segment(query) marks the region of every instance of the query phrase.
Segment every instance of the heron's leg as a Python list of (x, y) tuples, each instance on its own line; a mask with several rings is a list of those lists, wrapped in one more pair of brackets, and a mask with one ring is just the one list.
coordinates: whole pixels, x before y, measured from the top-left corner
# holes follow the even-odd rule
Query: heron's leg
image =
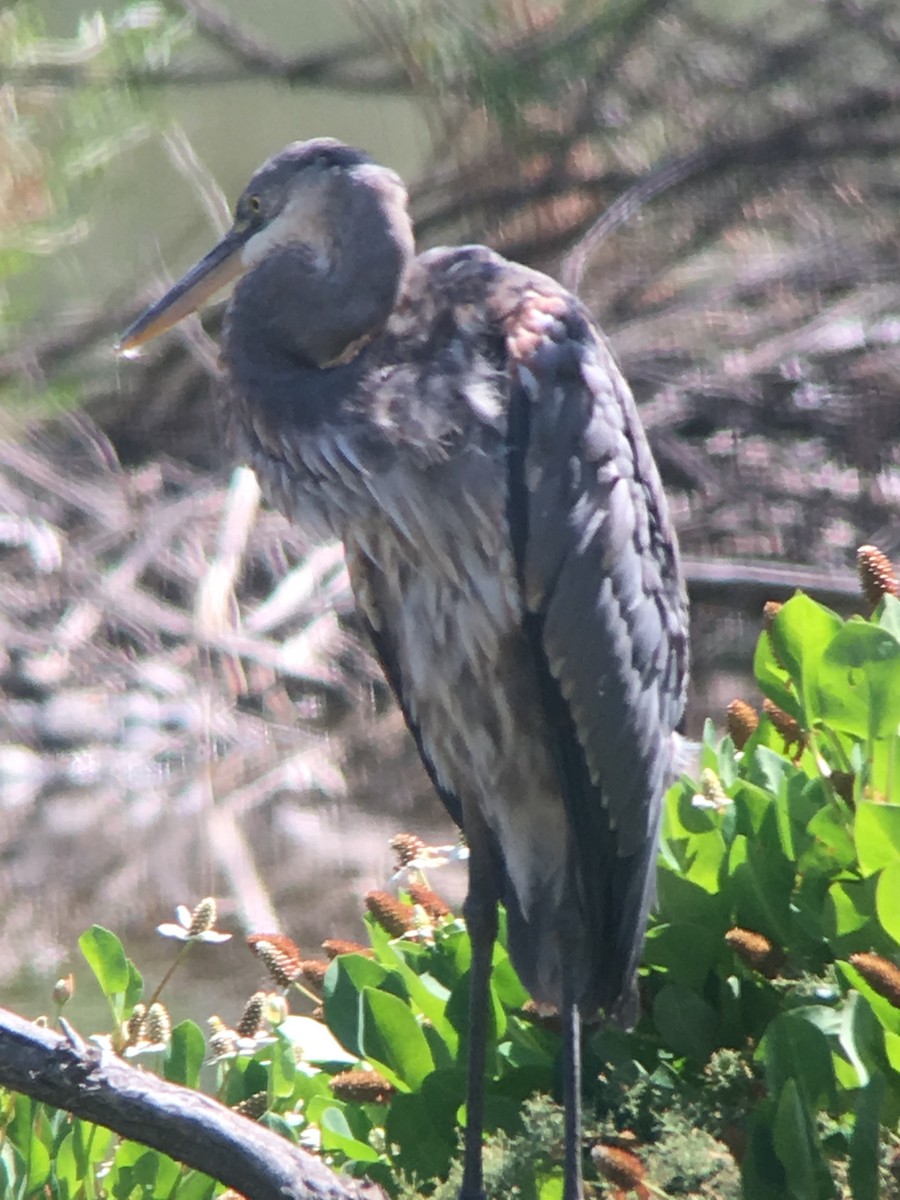
[(489, 992), (493, 947), (497, 931), (497, 903), (496, 868), (488, 842), (486, 828), (478, 815), (464, 815), (466, 835), (469, 845), (469, 887), (464, 909), (471, 946), (467, 1096), (463, 1181), (458, 1200), (483, 1200), (482, 1150), (484, 1115), (484, 1086), (489, 1015)]
[(574, 995), (572, 947), (562, 940), (562, 997), (563, 1057), (564, 1143), (565, 1156), (563, 1200), (583, 1200), (581, 1149), (582, 1119), (581, 1092), (581, 1014)]

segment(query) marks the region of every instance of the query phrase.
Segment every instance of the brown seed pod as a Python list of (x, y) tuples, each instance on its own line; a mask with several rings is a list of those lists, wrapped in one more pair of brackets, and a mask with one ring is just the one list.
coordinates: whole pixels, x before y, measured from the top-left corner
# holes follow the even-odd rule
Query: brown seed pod
[(848, 805), (852, 807), (854, 803), (854, 790), (856, 775), (852, 772), (833, 771), (830, 777), (830, 781), (834, 790)]
[(373, 951), (369, 948), (360, 943), (343, 939), (328, 939), (321, 944), (328, 958), (332, 960), (339, 956), (347, 954), (357, 954), (367, 957), (373, 957)]
[(640, 1159), (632, 1152), (622, 1147), (599, 1142), (591, 1148), (590, 1154), (598, 1173), (616, 1187), (625, 1191), (641, 1189), (646, 1175), (646, 1170)]
[(237, 1034), (235, 1030), (222, 1026), (211, 1033), (209, 1040), (209, 1054), (212, 1059), (216, 1059), (237, 1054), (238, 1047)]
[(700, 774), (700, 793), (704, 800), (714, 805), (720, 810), (730, 804), (729, 798), (717, 773), (712, 768), (704, 768)]
[(900, 598), (900, 585), (891, 560), (874, 545), (863, 545), (857, 551), (857, 569), (863, 593), (873, 608), (878, 604), (883, 596), (887, 594)]
[(785, 671), (785, 666), (781, 659), (775, 646), (773, 635), (773, 626), (775, 619), (783, 606), (781, 602), (775, 601), (767, 601), (763, 607), (762, 620), (764, 630), (773, 656), (776, 662)]
[(796, 720), (770, 700), (766, 698), (763, 703), (763, 711), (777, 731), (784, 739), (786, 754), (794, 746), (801, 752), (805, 741), (803, 732)]
[(268, 1111), (268, 1092), (260, 1091), (247, 1097), (235, 1106), (234, 1111), (239, 1113), (252, 1120), (258, 1120)]
[(300, 970), (300, 951), (294, 942), (287, 936), (274, 933), (250, 934), (246, 940), (249, 947), (264, 965), (275, 982), (282, 987), (287, 987), (294, 981)]
[(766, 937), (759, 933), (738, 927), (734, 927), (725, 934), (725, 940), (743, 962), (767, 978), (775, 978), (786, 959), (784, 952)]
[(864, 952), (850, 955), (849, 961), (877, 993), (886, 999), (896, 1008), (900, 1008), (900, 967), (889, 960), (877, 954)]
[(199, 902), (192, 913), (187, 935), (191, 937), (196, 937), (214, 927), (217, 919), (217, 907), (215, 897), (206, 897)]
[(562, 1029), (561, 1017), (559, 1011), (546, 1005), (538, 1005), (534, 1000), (528, 1000), (518, 1011), (518, 1016), (531, 1024), (559, 1033)]
[(158, 1001), (151, 1005), (146, 1015), (144, 1027), (144, 1035), (149, 1043), (154, 1045), (168, 1043), (171, 1037), (172, 1028), (171, 1017), (165, 1005)]
[(745, 1156), (748, 1140), (747, 1131), (736, 1124), (732, 1122), (723, 1126), (718, 1135), (719, 1139), (728, 1149), (737, 1164), (741, 1164)]
[(382, 928), (393, 937), (398, 937), (414, 928), (415, 924), (414, 912), (411, 906), (403, 904), (387, 892), (375, 890), (368, 893), (365, 898), (366, 908)]
[(763, 625), (766, 631), (770, 631), (775, 619), (783, 606), (782, 602), (774, 601), (766, 601), (763, 607)]
[(418, 883), (409, 883), (407, 890), (414, 903), (424, 909), (432, 920), (439, 921), (452, 915), (452, 911), (442, 898), (425, 885)]
[(426, 847), (425, 842), (419, 836), (409, 833), (401, 833), (394, 836), (389, 843), (396, 856), (398, 869), (401, 869), (409, 865), (422, 854)]
[(342, 1072), (332, 1077), (329, 1085), (335, 1097), (340, 1100), (358, 1103), (387, 1103), (394, 1094), (395, 1089), (386, 1079), (376, 1072), (367, 1070), (356, 1069)]
[(319, 988), (323, 985), (324, 978), (329, 966), (328, 962), (324, 960), (313, 959), (309, 960), (303, 960), (300, 965), (300, 970), (301, 976), (305, 982)]
[(133, 1008), (126, 1026), (127, 1045), (130, 1046), (136, 1045), (142, 1038), (143, 1030), (147, 1015), (147, 1008), (145, 1004), (138, 1002)]
[(252, 1039), (258, 1031), (262, 1022), (263, 1012), (267, 997), (267, 992), (257, 991), (248, 999), (236, 1028), (237, 1035), (242, 1038)]
[(731, 738), (737, 751), (743, 750), (750, 738), (757, 728), (759, 719), (757, 712), (751, 705), (742, 699), (736, 698), (726, 708), (726, 721), (727, 731)]

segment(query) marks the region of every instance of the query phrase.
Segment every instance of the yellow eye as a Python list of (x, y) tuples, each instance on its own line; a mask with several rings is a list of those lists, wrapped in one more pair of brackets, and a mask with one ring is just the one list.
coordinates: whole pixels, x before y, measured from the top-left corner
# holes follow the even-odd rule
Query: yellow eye
[(260, 213), (261, 207), (260, 199), (258, 195), (253, 194), (248, 197), (247, 205), (248, 204), (249, 211), (255, 215)]

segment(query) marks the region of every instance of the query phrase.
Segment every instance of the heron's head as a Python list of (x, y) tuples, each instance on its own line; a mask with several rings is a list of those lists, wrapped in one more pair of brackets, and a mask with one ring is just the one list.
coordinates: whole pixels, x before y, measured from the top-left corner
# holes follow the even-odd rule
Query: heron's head
[(266, 309), (265, 327), (311, 349), (314, 359), (328, 358), (387, 318), (395, 300), (403, 270), (413, 251), (413, 236), (406, 206), (408, 196), (400, 178), (391, 170), (373, 163), (367, 155), (330, 138), (293, 143), (258, 168), (236, 204), (233, 225), (219, 243), (125, 331), (117, 349), (130, 353), (173, 326), (229, 284), (245, 276), (256, 276), (256, 287), (247, 289), (247, 308)]

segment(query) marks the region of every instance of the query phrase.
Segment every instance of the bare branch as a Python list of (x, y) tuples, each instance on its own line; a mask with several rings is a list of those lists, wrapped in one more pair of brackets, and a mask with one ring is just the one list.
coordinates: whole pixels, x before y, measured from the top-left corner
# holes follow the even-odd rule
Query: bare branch
[[(373, 59), (371, 45), (365, 41), (305, 54), (287, 55), (260, 39), (248, 29), (206, 0), (169, 0), (169, 7), (189, 13), (201, 35), (224, 51), (232, 61), (224, 64), (169, 63), (160, 67), (141, 64), (122, 65), (104, 80), (110, 85), (131, 86), (162, 86), (224, 83), (259, 76), (281, 79), (292, 85), (318, 86), (363, 92), (408, 91), (409, 87), (402, 72), (384, 58)], [(15, 86), (59, 86), (80, 87), (97, 83), (96, 65), (90, 55), (76, 62), (41, 61), (6, 67), (5, 80)]]
[(105, 1127), (126, 1138), (148, 1145), (256, 1200), (386, 1200), (383, 1190), (372, 1183), (337, 1176), (315, 1157), (205, 1095), (139, 1071), (109, 1053), (28, 1022), (0, 1008), (0, 1084)]
[(798, 589), (808, 592), (820, 601), (846, 606), (849, 601), (862, 599), (857, 573), (849, 570), (821, 569), (798, 563), (775, 563), (745, 559), (701, 559), (686, 557), (682, 562), (692, 602), (710, 601), (729, 602), (736, 609), (751, 609), (754, 603), (761, 604), (767, 600), (787, 598)]

